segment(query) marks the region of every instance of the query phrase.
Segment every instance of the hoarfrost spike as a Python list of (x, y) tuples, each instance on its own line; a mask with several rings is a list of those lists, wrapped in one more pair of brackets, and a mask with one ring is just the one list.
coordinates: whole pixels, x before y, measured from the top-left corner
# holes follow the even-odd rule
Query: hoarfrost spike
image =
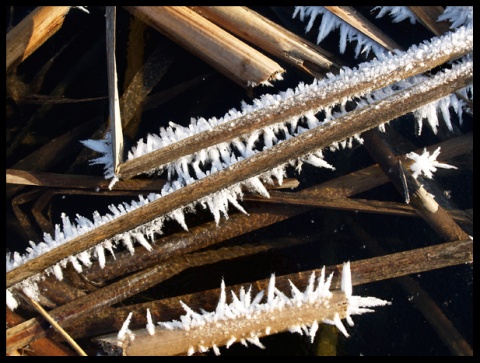
[[(238, 296), (232, 291), (232, 302), (227, 304), (225, 283), (222, 279), (219, 300), (214, 311), (210, 312), (200, 309), (199, 314), (182, 302), (180, 302), (186, 313), (178, 319), (168, 322), (159, 322), (160, 329), (171, 330), (188, 331), (189, 344), (184, 349), (190, 356), (196, 352), (205, 352), (212, 348), (215, 354), (220, 354), (220, 346), (230, 347), (233, 343), (238, 342), (246, 346), (250, 343), (263, 349), (266, 347), (258, 340), (263, 336), (285, 330), (307, 335), (313, 343), (318, 327), (319, 321), (334, 325), (348, 338), (348, 333), (342, 322), (342, 317), (346, 318), (347, 322), (351, 323), (350, 315), (361, 314), (373, 311), (370, 307), (388, 305), (389, 302), (372, 297), (352, 296), (350, 262), (343, 264), (341, 285), (343, 293), (336, 291), (337, 300), (341, 296), (346, 300), (347, 306), (342, 302), (337, 302), (329, 316), (318, 316), (318, 310), (320, 306), (327, 307), (333, 294), (328, 288), (330, 282), (325, 280), (325, 267), (318, 278), (313, 273), (309, 278), (306, 289), (303, 293), (290, 281), (292, 297), (288, 297), (275, 288), (275, 278), (273, 273), (269, 281), (266, 299), (263, 303), (264, 291), (259, 292), (255, 298), (251, 300), (251, 285), (247, 292), (244, 288), (240, 289)], [(118, 335), (119, 339), (127, 333), (130, 315)], [(150, 312), (147, 310), (148, 330), (151, 323)], [(332, 277), (330, 273), (328, 280)]]

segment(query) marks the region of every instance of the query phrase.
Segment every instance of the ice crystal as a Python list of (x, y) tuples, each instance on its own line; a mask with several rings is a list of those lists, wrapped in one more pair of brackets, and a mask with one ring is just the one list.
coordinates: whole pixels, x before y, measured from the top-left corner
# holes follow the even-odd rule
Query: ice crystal
[[(248, 332), (250, 323), (261, 321), (273, 321), (275, 315), (287, 309), (294, 315), (296, 311), (301, 311), (310, 306), (327, 306), (332, 294), (330, 289), (333, 273), (326, 278), (324, 266), (319, 277), (312, 273), (305, 291), (301, 291), (290, 281), (291, 297), (289, 297), (275, 287), (275, 274), (271, 275), (266, 293), (261, 290), (252, 300), (251, 293), (251, 287), (246, 291), (242, 286), (238, 295), (233, 292), (231, 302), (227, 303), (225, 283), (222, 279), (218, 304), (214, 311), (210, 312), (204, 311), (196, 312), (184, 303), (180, 302), (186, 313), (177, 320), (156, 323), (163, 329), (188, 331), (188, 337), (194, 344), (189, 347), (187, 352), (190, 356), (196, 352), (205, 352), (212, 348), (216, 355), (221, 354), (217, 343), (213, 341), (214, 337), (222, 339), (227, 349), (236, 341), (247, 346), (247, 342), (264, 349), (264, 345), (260, 342), (259, 337), (273, 333), (268, 325), (261, 331), (255, 330)], [(350, 315), (356, 315), (373, 312), (372, 307), (389, 305), (390, 302), (373, 297), (352, 296), (352, 291), (350, 263), (348, 262), (343, 265), (342, 273), (341, 288), (347, 298), (348, 304), (345, 318), (349, 324), (354, 325)], [(334, 324), (348, 338), (348, 334), (337, 311), (332, 319), (324, 318), (320, 320), (313, 318), (308, 324), (303, 321), (298, 325), (292, 325), (287, 329), (300, 334), (307, 334), (312, 342), (320, 323)], [(129, 323), (131, 316), (130, 314), (118, 335), (119, 345), (127, 336)], [(151, 322), (150, 312), (147, 310), (147, 320)]]
[(90, 160), (90, 165), (95, 165), (99, 164), (104, 165), (104, 169), (105, 179), (110, 179), (114, 177), (113, 168), (113, 154), (111, 132), (106, 132), (104, 139), (96, 140), (87, 140), (81, 141), (83, 145), (103, 155), (97, 158)]
[(358, 57), (362, 53), (369, 54), (371, 49), (376, 56), (385, 52), (384, 48), (377, 43), (361, 33), (353, 27), (322, 6), (296, 6), (293, 15), (293, 19), (298, 15), (301, 21), (304, 21), (306, 17), (310, 18), (305, 30), (306, 32), (310, 31), (318, 15), (321, 15), (321, 21), (318, 32), (317, 43), (318, 44), (330, 34), (334, 30), (339, 29), (340, 33), (339, 49), (341, 53), (345, 52), (347, 42), (357, 42), (357, 45), (355, 49), (355, 57)]
[(122, 326), (117, 335), (117, 339), (121, 341), (125, 340), (127, 336), (132, 337), (133, 335), (130, 329), (128, 328), (133, 314), (134, 313), (130, 312)]
[(449, 21), (452, 23), (450, 27), (452, 29), (458, 28), (462, 26), (473, 27), (473, 6), (446, 6), (445, 11), (438, 17), (437, 21)]
[(420, 155), (414, 152), (411, 152), (405, 155), (410, 159), (415, 161), (410, 167), (410, 169), (413, 173), (413, 177), (417, 179), (422, 173), (426, 178), (433, 179), (433, 173), (437, 171), (437, 168), (452, 169), (457, 169), (457, 167), (447, 164), (438, 162), (436, 160), (440, 153), (440, 147), (438, 147), (432, 154), (424, 148), (424, 152)]
[(388, 13), (392, 19), (392, 22), (397, 23), (403, 21), (407, 19), (409, 20), (411, 24), (416, 24), (417, 18), (414, 12), (407, 6), (377, 6), (372, 9), (372, 11), (380, 10), (379, 11), (375, 18), (380, 18), (384, 16), (384, 15)]

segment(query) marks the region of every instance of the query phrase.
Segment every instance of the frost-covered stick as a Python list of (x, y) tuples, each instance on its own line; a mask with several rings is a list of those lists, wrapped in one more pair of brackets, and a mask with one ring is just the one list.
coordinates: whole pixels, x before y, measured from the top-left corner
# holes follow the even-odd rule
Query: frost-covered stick
[[(115, 254), (115, 264), (106, 263), (103, 269), (96, 263), (83, 272), (88, 280), (94, 281), (108, 279), (116, 277), (119, 270), (127, 272), (134, 272), (141, 268), (145, 268), (155, 261), (161, 261), (176, 254), (190, 252), (192, 248), (204, 248), (213, 244), (294, 216), (310, 209), (298, 207), (285, 210), (271, 205), (272, 210), (268, 209), (268, 205), (275, 202), (278, 197), (284, 197), (285, 192), (279, 193), (269, 190), (270, 198), (262, 198), (250, 193), (244, 195), (243, 200), (257, 199), (266, 203), (247, 205), (249, 215), (239, 214), (230, 215), (230, 219), (223, 221), (217, 227), (213, 221), (192, 228), (187, 232), (180, 232), (173, 235), (160, 237), (152, 247), (152, 251), (138, 249), (133, 256), (127, 251), (121, 251)], [(295, 197), (301, 197), (310, 201), (314, 200), (347, 198), (390, 181), (377, 164), (325, 182), (295, 193)], [(430, 146), (426, 149), (432, 151), (438, 147), (442, 150), (441, 157), (442, 161), (446, 161), (469, 152), (473, 151), (473, 137), (471, 132)], [(463, 212), (459, 210), (447, 210), (453, 219), (458, 222), (471, 223), (471, 219)], [(407, 168), (413, 162), (403, 155), (401, 159)], [(414, 150), (421, 154), (422, 149)], [(405, 207), (412, 211), (411, 207), (407, 205)]]
[(38, 258), (33, 259), (6, 273), (7, 288), (25, 279), (41, 272), (63, 259), (72, 255), (72, 244), (79, 253), (117, 234), (151, 221), (160, 216), (197, 201), (222, 189), (269, 171), (290, 161), (373, 128), (450, 94), (469, 85), (473, 78), (473, 70), (471, 64), (466, 66), (453, 67), (451, 71), (439, 73), (421, 83), (396, 93), (391, 96), (349, 113), (330, 122), (276, 145), (271, 148), (240, 161), (226, 168), (166, 195), (71, 240), (70, 243), (64, 244)]
[(400, 50), (403, 48), (399, 45), (392, 39), (364, 17), (351, 6), (325, 6), (325, 8), (365, 35), (381, 45), (383, 47), (389, 50), (393, 50), (395, 49)]
[(351, 315), (373, 312), (372, 307), (389, 305), (389, 302), (372, 297), (352, 296), (352, 280), (349, 261), (342, 267), (341, 290), (329, 291), (333, 273), (326, 277), (324, 266), (319, 276), (313, 272), (309, 277), (306, 289), (302, 292), (290, 281), (291, 297), (289, 297), (276, 286), (274, 273), (270, 278), (267, 289), (260, 292), (253, 298), (250, 287), (247, 291), (242, 287), (238, 292), (232, 292), (232, 298), (228, 298), (224, 282), (222, 281), (218, 305), (211, 313), (202, 309), (198, 314), (185, 303), (181, 303), (186, 312), (179, 320), (157, 323), (161, 326), (150, 330), (146, 335), (144, 330), (136, 332), (127, 337), (119, 334), (112, 342), (111, 336), (98, 338), (103, 344), (114, 344), (121, 347), (124, 355), (167, 355), (192, 354), (196, 352), (203, 352), (213, 349), (216, 355), (220, 354), (219, 347), (226, 346), (226, 348), (237, 341), (247, 346), (247, 342), (265, 349), (259, 338), (286, 331), (309, 334), (312, 343), (320, 322), (335, 325), (347, 338), (349, 335), (341, 321), (344, 317), (350, 325), (354, 325)]
[(193, 6), (192, 9), (203, 16), (248, 42), (254, 44), (260, 48), (282, 60), (293, 65), (302, 70), (314, 76), (319, 76), (323, 73), (329, 72), (338, 73), (338, 69), (344, 64), (335, 59), (334, 55), (317, 46), (289, 31), (268, 19), (248, 8), (243, 6)]
[[(351, 262), (352, 277), (352, 285), (354, 286), (432, 270), (462, 264), (473, 262), (473, 242), (470, 238), (468, 241), (461, 241), (439, 244), (427, 247)], [(147, 308), (151, 311), (155, 321), (163, 321), (175, 319), (184, 312), (181, 307), (179, 301), (183, 301), (194, 310), (204, 308), (209, 310), (214, 309), (220, 292), (219, 288), (165, 299), (158, 301), (127, 306), (128, 307), (99, 309), (96, 315), (75, 325), (74, 332), (69, 327), (67, 330), (73, 338), (97, 336), (99, 334), (111, 332), (112, 327), (119, 329), (129, 313), (133, 312), (134, 317), (144, 318), (135, 325), (135, 329), (146, 325), (145, 312)], [(35, 318), (21, 326), (16, 326), (7, 330), (7, 351), (22, 348), (31, 341), (45, 336), (46, 332)], [(308, 279), (311, 273), (315, 272), (318, 276), (320, 269), (317, 269), (283, 276), (276, 276), (276, 285), (279, 289), (287, 291), (289, 279), (300, 289), (305, 289), (308, 284)], [(255, 294), (268, 287), (269, 278), (252, 283), (252, 293)], [(331, 283), (331, 289), (340, 289), (340, 283), (335, 273)], [(326, 267), (326, 274), (342, 270), (340, 265)], [(227, 289), (237, 292), (244, 284), (227, 287)]]
[(408, 193), (410, 197), (410, 203), (416, 211), (445, 241), (467, 240), (469, 237), (451, 217), (433, 198), (424, 188), (412, 175), (409, 171), (402, 168), (395, 155), (385, 144), (376, 130), (371, 130), (363, 134), (366, 148), (392, 182), (401, 195), (404, 195), (405, 191), (403, 186), (400, 182), (400, 171), (402, 170), (407, 180)]
[(126, 9), (153, 28), (170, 38), (175, 42), (202, 59), (223, 74), (241, 86), (246, 88), (262, 84), (268, 84), (272, 81), (280, 79), (285, 71), (280, 65), (240, 40), (187, 7), (183, 6), (127, 6)]
[[(80, 322), (87, 320), (98, 311), (125, 300), (142, 292), (162, 282), (187, 269), (218, 262), (224, 260), (237, 258), (266, 251), (277, 246), (273, 245), (259, 245), (257, 246), (241, 246), (204, 251), (177, 257), (126, 277), (87, 295), (82, 296), (59, 307), (49, 311), (50, 317), (63, 327), (68, 330)], [(25, 342), (45, 336), (41, 320), (33, 318), (10, 329), (8, 334), (12, 340), (11, 344), (18, 344), (21, 348)], [(281, 242), (277, 247), (281, 247)]]
[[(224, 346), (229, 347), (233, 342), (243, 340), (245, 345), (248, 343), (265, 348), (258, 339), (265, 336), (288, 331), (290, 326), (298, 326), (298, 330), (302, 332), (300, 325), (316, 321), (328, 320), (333, 321), (337, 315), (339, 319), (345, 319), (348, 303), (347, 298), (343, 292), (337, 291), (332, 291), (332, 297), (328, 300), (328, 304), (320, 304), (303, 306), (299, 308), (292, 306), (279, 311), (266, 311), (259, 314), (252, 314), (252, 318), (247, 318), (207, 323), (201, 328), (192, 328), (188, 331), (182, 330), (169, 330), (156, 327), (154, 335), (150, 335), (145, 329), (133, 331), (135, 337), (134, 341), (127, 341), (122, 343), (122, 355), (129, 356), (160, 356), (189, 355), (191, 347), (204, 346), (206, 352), (213, 347), (208, 343), (213, 341), (217, 349)], [(119, 344), (115, 336), (100, 337), (98, 341), (106, 348), (110, 345), (115, 345)], [(226, 335), (227, 331), (230, 335)]]
[(251, 112), (219, 125), (138, 157), (126, 161), (119, 166), (118, 175), (121, 179), (128, 179), (142, 173), (147, 173), (153, 169), (184, 156), (189, 155), (216, 144), (229, 141), (242, 135), (247, 134), (276, 123), (288, 121), (310, 112), (315, 113), (327, 106), (336, 104), (346, 99), (350, 99), (424, 72), (439, 65), (467, 54), (473, 50), (473, 45), (463, 45), (440, 52), (434, 47), (425, 51), (419, 56), (414, 56), (415, 50), (399, 57), (399, 61), (384, 66), (377, 70), (374, 63), (366, 63), (353, 73), (347, 71), (321, 85), (319, 89), (288, 97), (282, 102)]

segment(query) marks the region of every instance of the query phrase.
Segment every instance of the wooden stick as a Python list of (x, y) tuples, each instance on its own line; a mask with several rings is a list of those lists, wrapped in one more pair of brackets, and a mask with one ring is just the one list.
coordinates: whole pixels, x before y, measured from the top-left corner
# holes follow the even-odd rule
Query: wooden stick
[(37, 8), (28, 15), (17, 25), (6, 34), (6, 70), (7, 72), (22, 62), (28, 57), (60, 29), (67, 14), (71, 6), (42, 6)]
[[(463, 356), (469, 356), (473, 355), (473, 350), (431, 297), (424, 291), (416, 280), (409, 276), (399, 276), (394, 281), (400, 285), (409, 295), (413, 297), (412, 302), (417, 309), (421, 312), (430, 323), (437, 333), (453, 354)], [(365, 241), (369, 250), (376, 255), (383, 255), (385, 252), (378, 242), (368, 234), (362, 226), (348, 215), (345, 220), (349, 226), (353, 231), (361, 240)]]
[(412, 111), (428, 103), (451, 94), (451, 92), (465, 87), (472, 82), (473, 70), (464, 70), (462, 75), (454, 79), (449, 80), (440, 85), (435, 84), (428, 89), (425, 85), (428, 81), (399, 92), (387, 98), (338, 118), (334, 122), (321, 126), (285, 141), (267, 150), (252, 156), (147, 204), (73, 239), (69, 242), (8, 272), (6, 278), (7, 288), (27, 278), (43, 271), (62, 259), (85, 250), (119, 233), (136, 227), (174, 210), (203, 198), (217, 191), (263, 173), (299, 157), (328, 146), (333, 143), (366, 131), (390, 120)]
[[(415, 217), (419, 217), (414, 208), (407, 204), (401, 203), (362, 199), (350, 198), (345, 198), (331, 199), (318, 197), (312, 199), (312, 196), (299, 193), (280, 192), (270, 191), (270, 198), (266, 198), (262, 196), (253, 194), (248, 194), (244, 196), (243, 200), (252, 200), (263, 201), (267, 203), (281, 203), (297, 205), (302, 205), (312, 207), (317, 207), (367, 213), (377, 213), (391, 215)], [(467, 214), (461, 210), (446, 210), (452, 219), (465, 223), (472, 223)]]
[[(34, 186), (45, 187), (77, 189), (87, 189), (105, 192), (109, 192), (108, 186), (110, 182), (103, 177), (90, 175), (59, 174), (59, 173), (42, 172), (28, 171), (16, 169), (6, 169), (6, 184), (30, 185)], [(129, 190), (130, 191), (157, 191), (162, 189), (166, 182), (164, 179), (143, 179), (137, 178), (124, 181), (119, 181), (115, 186), (115, 191)]]
[(49, 322), (64, 338), (80, 356), (88, 356), (83, 350), (64, 330), (38, 303), (26, 295), (27, 294), (22, 293), (23, 298), (29, 303)]
[(108, 91), (109, 95), (109, 122), (112, 141), (113, 170), (116, 174), (118, 167), (118, 165), (123, 162), (123, 136), (119, 97), (117, 83), (117, 74), (115, 50), (116, 36), (116, 6), (106, 6), (106, 36), (107, 58)]
[(384, 143), (380, 136), (377, 134), (376, 130), (370, 130), (362, 135), (365, 141), (364, 145), (371, 155), (379, 164), (384, 172), (390, 179), (401, 195), (405, 192), (404, 187), (401, 182), (401, 172), (406, 178), (408, 189), (407, 193), (410, 195), (410, 201), (411, 205), (422, 218), (438, 233), (447, 241), (464, 240), (468, 238), (468, 234), (463, 231), (448, 214), (419, 183), (408, 170), (401, 166), (394, 154)]
[(262, 311), (249, 318), (245, 317), (230, 320), (211, 322), (201, 326), (191, 328), (187, 331), (183, 330), (169, 330), (156, 327), (154, 335), (150, 335), (145, 329), (134, 331), (135, 339), (119, 343), (115, 333), (95, 339), (108, 350), (112, 346), (121, 346), (123, 356), (163, 356), (186, 355), (190, 347), (205, 346), (209, 348), (215, 344), (218, 348), (227, 345), (232, 336), (238, 340), (251, 338), (250, 332), (259, 332), (258, 338), (287, 331), (293, 326), (297, 326), (327, 319), (333, 321), (335, 314), (341, 319), (345, 318), (347, 311), (348, 301), (343, 291), (336, 290), (331, 292), (332, 296), (327, 303), (304, 304), (300, 309), (296, 306), (286, 306), (281, 309)]
[(302, 38), (246, 7), (240, 6), (194, 6), (192, 9), (211, 21), (234, 34), (249, 43), (253, 44), (284, 61), (315, 77), (321, 77), (328, 72), (338, 73), (338, 71), (344, 64), (333, 55), (320, 47)]
[(403, 48), (399, 45), (392, 39), (370, 22), (352, 7), (350, 6), (325, 6), (326, 9), (330, 11), (334, 14), (359, 31), (379, 44), (389, 50), (397, 49), (401, 49)]
[(420, 19), (421, 23), (433, 33), (438, 36), (450, 31), (450, 26), (449, 22), (445, 21), (437, 21), (438, 17), (444, 12), (444, 7), (440, 6), (410, 6), (409, 8), (414, 12), (416, 16)]
[(182, 6), (130, 6), (125, 8), (152, 27), (205, 61), (227, 77), (244, 88), (248, 88), (262, 84), (266, 84), (279, 78), (284, 71), (282, 67), (267, 57), (252, 48), (190, 9)]

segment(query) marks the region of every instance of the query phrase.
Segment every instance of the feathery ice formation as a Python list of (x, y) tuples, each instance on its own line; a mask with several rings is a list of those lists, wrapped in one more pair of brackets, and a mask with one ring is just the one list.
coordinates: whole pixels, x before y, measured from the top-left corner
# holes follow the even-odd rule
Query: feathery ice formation
[[(293, 15), (293, 19), (298, 15), (299, 19), (304, 23), (308, 18), (308, 23), (304, 30), (307, 34), (312, 28), (317, 17), (320, 15), (321, 19), (318, 29), (317, 44), (319, 44), (332, 32), (338, 28), (340, 32), (339, 51), (343, 54), (346, 49), (346, 44), (352, 42), (356, 42), (355, 57), (358, 57), (362, 53), (368, 55), (371, 50), (377, 57), (387, 52), (385, 48), (378, 43), (363, 34), (333, 13), (322, 6), (296, 6)], [(473, 27), (473, 6), (446, 6), (444, 12), (438, 17), (437, 21), (450, 21), (452, 24), (450, 29), (458, 28), (462, 26)], [(421, 23), (413, 11), (407, 6), (376, 6), (370, 11), (374, 12), (379, 11), (375, 18), (381, 18), (389, 13), (392, 22), (397, 23), (408, 19), (412, 25), (417, 23)]]
[[(331, 121), (345, 114), (347, 101), (352, 101), (360, 107), (388, 96), (394, 92), (411, 86), (425, 79), (425, 76), (415, 76), (379, 90), (368, 89), (347, 99), (336, 100), (321, 109), (308, 110), (287, 122), (272, 125), (248, 135), (232, 140), (231, 144), (224, 143), (210, 147), (192, 155), (187, 156), (152, 171), (158, 173), (167, 169), (169, 181), (160, 193), (152, 193), (145, 197), (140, 195), (138, 201), (109, 206), (111, 213), (102, 216), (94, 211), (92, 220), (77, 214), (74, 224), (62, 213), (62, 227), (55, 225), (55, 235), (44, 234), (44, 241), (37, 244), (32, 242), (24, 255), (15, 252), (6, 256), (7, 272), (75, 238), (193, 182), (290, 138)], [(189, 127), (174, 125), (160, 129), (160, 135), (149, 135), (145, 142), (139, 141), (129, 154), (129, 158), (134, 158), (247, 114), (266, 109), (288, 108), (298, 99), (306, 99), (310, 97), (325, 97), (331, 92), (354, 89), (361, 80), (371, 83), (399, 68), (408, 69), (424, 59), (431, 59), (463, 49), (473, 48), (473, 23), (464, 20), (461, 26), (455, 31), (414, 46), (405, 52), (383, 54), (373, 61), (363, 63), (352, 69), (345, 68), (336, 76), (329, 74), (324, 80), (315, 80), (311, 85), (299, 84), (295, 90), (290, 89), (277, 95), (264, 95), (249, 105), (243, 103), (241, 111), (233, 109), (220, 119), (213, 118), (193, 120)], [(13, 309), (18, 305), (12, 293), (14, 288), (20, 288), (34, 300), (38, 299), (37, 281), (52, 272), (60, 281), (63, 277), (62, 269), (70, 262), (78, 272), (82, 272), (82, 266), (90, 267), (92, 258), (98, 260), (102, 267), (105, 263), (105, 248), (113, 255), (118, 245), (123, 244), (133, 255), (135, 242), (141, 244), (148, 250), (152, 248), (147, 239), (153, 241), (156, 234), (160, 235), (165, 221), (174, 220), (187, 230), (183, 213), (187, 211), (194, 212), (197, 205), (210, 209), (218, 224), (222, 214), (228, 219), (228, 207), (230, 203), (242, 212), (247, 213), (237, 201), (242, 198), (242, 187), (268, 197), (264, 183), (272, 183), (274, 177), (281, 184), (287, 165), (296, 166), (299, 170), (303, 161), (319, 167), (334, 168), (323, 159), (322, 149), (300, 158), (222, 190), (153, 220), (132, 230), (120, 234), (76, 255), (62, 260), (41, 273), (24, 280), (7, 290), (7, 305)], [(414, 111), (421, 132), (421, 121), (426, 117), (434, 133), (438, 124), (437, 110), (441, 111), (448, 128), (451, 129), (449, 109), (453, 109), (460, 117), (465, 103), (453, 94)], [(113, 178), (110, 140), (108, 135), (105, 140), (87, 140), (83, 144), (104, 155), (91, 162), (104, 165), (106, 178)], [(474, 58), (470, 55), (452, 66), (471, 66)], [(331, 146), (332, 150), (350, 146), (352, 139)], [(462, 91), (470, 98), (473, 94), (473, 87), (468, 87)], [(190, 175), (189, 166), (193, 168), (195, 175)], [(264, 145), (262, 150), (256, 149), (256, 145)]]
[[(349, 335), (341, 320), (345, 318), (349, 325), (354, 326), (350, 315), (358, 315), (373, 311), (372, 307), (389, 305), (390, 302), (373, 297), (352, 296), (352, 290), (350, 262), (343, 264), (341, 286), (341, 291), (329, 291), (333, 273), (325, 279), (325, 266), (317, 279), (313, 272), (303, 293), (291, 282), (291, 297), (287, 296), (275, 287), (275, 274), (271, 276), (266, 295), (266, 301), (263, 303), (265, 292), (261, 291), (252, 300), (250, 288), (247, 292), (242, 287), (238, 296), (232, 291), (232, 303), (227, 303), (225, 284), (222, 280), (219, 302), (214, 312), (201, 311), (199, 314), (182, 302), (182, 305), (186, 312), (180, 319), (169, 322), (159, 322), (160, 327), (154, 328), (149, 311), (147, 311), (147, 325), (148, 335), (144, 334), (140, 337), (127, 328), (131, 318), (130, 314), (117, 336), (117, 345), (126, 348), (125, 343), (143, 346), (148, 343), (142, 338), (152, 342), (157, 341), (154, 352), (148, 352), (157, 355), (192, 354), (196, 352), (205, 352), (212, 348), (216, 355), (220, 354), (219, 346), (228, 348), (234, 343), (239, 342), (245, 346), (249, 343), (265, 349), (259, 338), (285, 331), (295, 332), (308, 335), (312, 343), (320, 323), (335, 325), (347, 338)], [(152, 337), (156, 334), (162, 334), (161, 339)], [(176, 336), (169, 339), (169, 334)]]

